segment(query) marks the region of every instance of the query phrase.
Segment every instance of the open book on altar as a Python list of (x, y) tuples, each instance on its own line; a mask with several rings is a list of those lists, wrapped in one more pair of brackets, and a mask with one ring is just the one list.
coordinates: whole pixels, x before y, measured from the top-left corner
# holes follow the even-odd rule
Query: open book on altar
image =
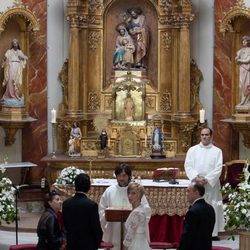
[(106, 221), (115, 222), (122, 222), (126, 221), (127, 218), (132, 210), (128, 208), (122, 208), (108, 207), (105, 211), (105, 215)]

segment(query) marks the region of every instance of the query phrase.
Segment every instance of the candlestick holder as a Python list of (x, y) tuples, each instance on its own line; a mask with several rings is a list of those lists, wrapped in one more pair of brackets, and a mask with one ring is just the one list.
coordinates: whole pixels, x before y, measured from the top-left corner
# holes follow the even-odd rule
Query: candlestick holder
[(52, 157), (50, 158), (56, 158), (56, 121), (55, 123), (51, 123), (52, 125)]

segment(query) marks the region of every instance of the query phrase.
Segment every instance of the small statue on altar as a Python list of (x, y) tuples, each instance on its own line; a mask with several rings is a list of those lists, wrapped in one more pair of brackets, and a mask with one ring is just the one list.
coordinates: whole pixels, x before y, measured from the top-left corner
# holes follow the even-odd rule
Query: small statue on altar
[(151, 141), (152, 145), (152, 153), (150, 157), (153, 158), (164, 158), (166, 157), (162, 154), (163, 150), (163, 146), (162, 142), (163, 140), (163, 136), (161, 130), (161, 128), (156, 126), (153, 130), (152, 135)]
[(152, 133), (152, 148), (156, 150), (161, 150), (162, 148), (162, 136), (161, 129), (159, 127), (155, 127)]
[(127, 95), (124, 102), (124, 108), (125, 120), (128, 121), (133, 121), (134, 119), (135, 105), (130, 93), (127, 93)]
[(4, 79), (2, 85), (7, 87), (2, 97), (1, 101), (4, 105), (9, 106), (23, 106), (24, 104), (24, 100), (22, 91), (23, 71), (26, 65), (26, 61), (28, 60), (28, 57), (24, 54), (20, 48), (19, 43), (17, 39), (13, 39), (11, 45), (10, 49), (7, 50), (4, 56), (3, 62), (2, 64), (2, 68), (4, 68)]
[(108, 139), (108, 135), (105, 129), (102, 129), (102, 131), (100, 135), (100, 142), (101, 150), (105, 150), (103, 149), (107, 148)]
[(69, 148), (68, 147), (68, 152), (69, 156), (73, 156), (75, 151), (74, 148), (74, 140), (73, 136), (70, 136), (70, 138), (68, 142)]
[(80, 148), (82, 135), (78, 122), (74, 122), (72, 126), (72, 128), (70, 134), (70, 138), (68, 143), (69, 145), (69, 151), (68, 149), (69, 156), (80, 156)]

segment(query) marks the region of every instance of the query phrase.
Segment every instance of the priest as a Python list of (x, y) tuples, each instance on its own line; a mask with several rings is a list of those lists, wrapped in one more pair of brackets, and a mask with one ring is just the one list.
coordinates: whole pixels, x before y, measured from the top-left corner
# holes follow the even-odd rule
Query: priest
[(193, 180), (205, 186), (205, 194), (204, 198), (209, 204), (213, 206), (216, 216), (216, 220), (213, 232), (213, 240), (219, 240), (218, 236), (218, 232), (224, 231), (224, 222), (222, 200), (222, 195), (220, 191), (221, 188), (219, 179), (221, 174), (222, 168), (223, 157), (222, 156), (222, 150), (215, 146), (211, 142), (212, 134), (212, 130), (209, 128), (203, 128), (200, 135), (201, 141), (200, 143), (190, 148), (187, 153), (184, 166), (187, 177), (191, 180)]
[[(111, 186), (106, 189), (101, 198), (99, 205), (99, 214), (102, 228), (103, 232), (103, 241), (107, 242), (111, 242), (114, 246), (111, 250), (120, 250), (121, 238), (121, 222), (107, 222), (105, 218), (105, 209), (109, 207), (120, 208), (128, 208), (132, 209), (131, 205), (129, 202), (127, 194), (127, 187), (132, 177), (132, 172), (128, 165), (122, 162), (115, 170), (115, 175), (117, 180), (117, 184)], [(145, 195), (142, 198), (141, 203), (145, 211), (148, 223), (151, 216), (151, 210)]]

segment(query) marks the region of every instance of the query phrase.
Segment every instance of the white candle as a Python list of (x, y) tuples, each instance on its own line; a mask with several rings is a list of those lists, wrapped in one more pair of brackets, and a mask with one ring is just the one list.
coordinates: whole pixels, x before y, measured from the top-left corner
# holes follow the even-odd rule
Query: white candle
[(145, 139), (144, 144), (146, 148), (147, 146), (147, 135), (145, 135)]
[(56, 123), (56, 110), (53, 108), (51, 111), (51, 123)]
[(199, 111), (200, 115), (200, 123), (204, 123), (205, 121), (205, 110), (203, 108)]

